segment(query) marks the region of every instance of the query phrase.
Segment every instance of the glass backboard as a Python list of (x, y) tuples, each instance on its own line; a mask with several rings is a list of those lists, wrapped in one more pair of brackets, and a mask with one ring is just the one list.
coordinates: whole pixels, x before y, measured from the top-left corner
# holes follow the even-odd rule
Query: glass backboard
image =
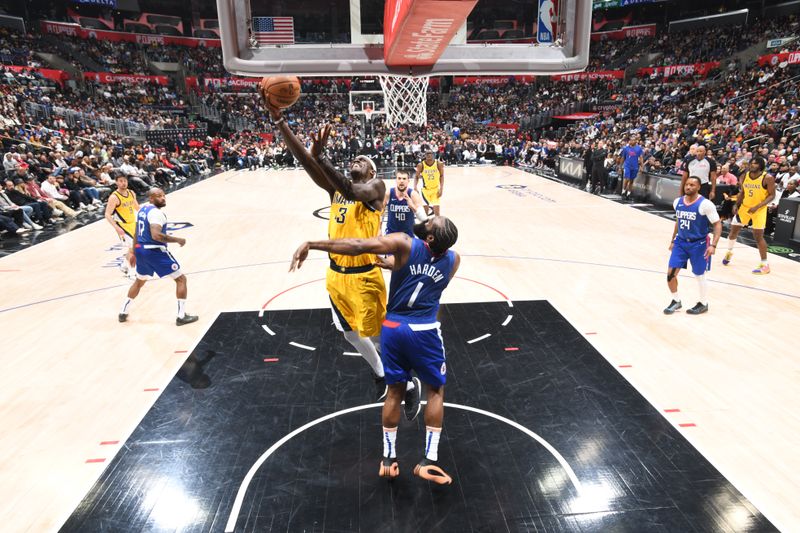
[[(437, 61), (431, 65), (385, 65), (383, 48), (385, 0), (217, 0), (225, 68), (233, 74), (252, 76), (287, 74), (314, 76), (346, 76), (392, 74), (407, 76), (443, 75), (492, 75), (569, 73), (583, 70), (588, 62), (592, 0), (479, 0)], [(449, 6), (458, 0), (438, 0), (442, 18), (446, 18)], [(410, 0), (394, 0), (394, 5)]]

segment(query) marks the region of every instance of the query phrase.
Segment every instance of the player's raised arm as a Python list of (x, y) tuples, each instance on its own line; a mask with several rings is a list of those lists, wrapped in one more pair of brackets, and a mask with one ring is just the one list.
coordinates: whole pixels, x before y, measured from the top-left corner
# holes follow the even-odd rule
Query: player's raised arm
[(412, 240), (408, 235), (401, 233), (394, 233), (388, 235), (365, 239), (342, 239), (304, 242), (294, 253), (289, 271), (293, 271), (300, 268), (307, 257), (309, 250), (318, 250), (341, 255), (356, 256), (364, 254), (393, 254), (395, 258), (393, 270), (395, 270), (405, 265), (411, 252)]
[(382, 180), (376, 178), (376, 171), (374, 163), (366, 156), (357, 156), (352, 165), (351, 172), (352, 180), (347, 179), (342, 172), (336, 169), (330, 160), (321, 154), (317, 160), (324, 170), (324, 174), (328, 181), (346, 200), (359, 201), (370, 205), (373, 209), (381, 210), (385, 196), (386, 188)]
[[(272, 105), (266, 97), (264, 100), (274, 123), (277, 125), (283, 136), (287, 146), (296, 159), (300, 162), (306, 172), (317, 185), (328, 192), (331, 197), (334, 195), (334, 188), (326, 178), (323, 170), (319, 164), (313, 156), (304, 146), (289, 127), (280, 109)], [(315, 137), (315, 146), (319, 139), (319, 137)]]

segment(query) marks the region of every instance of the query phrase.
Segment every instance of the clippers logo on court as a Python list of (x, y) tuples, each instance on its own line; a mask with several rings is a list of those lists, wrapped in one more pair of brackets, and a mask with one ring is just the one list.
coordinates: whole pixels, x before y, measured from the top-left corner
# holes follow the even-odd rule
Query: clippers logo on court
[(532, 197), (550, 203), (556, 203), (556, 200), (538, 192), (529, 189), (526, 185), (516, 184), (506, 184), (504, 185), (497, 185), (496, 188), (507, 190), (512, 194), (521, 198), (528, 197)]
[(539, 0), (539, 11), (538, 22), (537, 41), (540, 43), (554, 43), (554, 21), (556, 20), (557, 10), (557, 5), (554, 0)]

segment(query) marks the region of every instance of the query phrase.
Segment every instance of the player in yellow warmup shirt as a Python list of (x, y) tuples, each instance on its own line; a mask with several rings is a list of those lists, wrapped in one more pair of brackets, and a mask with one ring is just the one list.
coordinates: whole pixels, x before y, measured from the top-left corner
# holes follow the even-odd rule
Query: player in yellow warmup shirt
[(417, 165), (413, 190), (417, 190), (419, 180), (422, 179), (423, 183), (421, 194), (426, 204), (432, 207), (436, 216), (440, 216), (440, 199), (443, 195), (444, 175), (444, 164), (440, 161), (436, 160), (432, 151), (426, 151), (424, 160)]

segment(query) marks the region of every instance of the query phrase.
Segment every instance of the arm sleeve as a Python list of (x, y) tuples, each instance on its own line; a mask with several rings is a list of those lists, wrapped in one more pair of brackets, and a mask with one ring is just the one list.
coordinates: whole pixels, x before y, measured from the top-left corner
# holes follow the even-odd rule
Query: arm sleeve
[(707, 217), (710, 223), (715, 223), (720, 220), (720, 218), (715, 205), (709, 199), (704, 199), (699, 207), (700, 214)]
[(710, 172), (714, 172), (717, 171), (717, 165), (716, 161), (712, 158), (709, 158), (709, 168)]

